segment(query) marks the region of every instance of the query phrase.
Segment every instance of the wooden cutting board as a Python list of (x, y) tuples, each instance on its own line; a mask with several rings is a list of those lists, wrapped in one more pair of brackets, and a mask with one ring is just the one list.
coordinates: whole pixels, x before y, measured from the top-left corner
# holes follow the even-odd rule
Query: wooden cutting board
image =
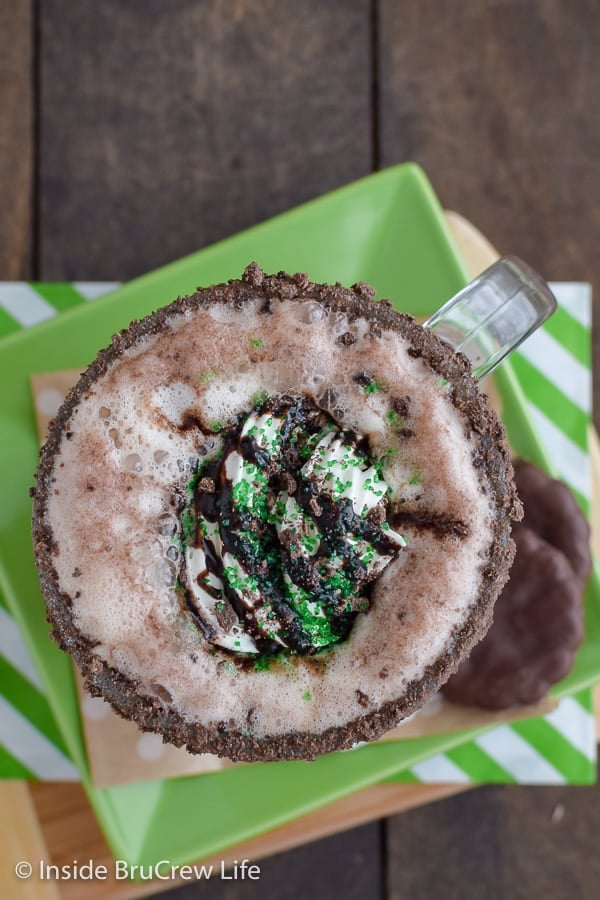
[[(132, 900), (149, 895), (150, 883), (134, 884), (113, 881), (40, 882), (35, 876), (26, 881), (17, 881), (14, 874), (15, 864), (21, 860), (42, 860), (59, 866), (92, 859), (98, 865), (105, 864), (110, 872), (112, 857), (80, 784), (0, 782), (0, 899), (7, 900)], [(253, 861), (364, 823), (440, 799), (469, 788), (462, 785), (419, 785), (383, 784), (365, 789), (235, 847), (216, 857), (202, 861), (208, 863), (248, 858)], [(469, 222), (455, 212), (447, 212), (447, 220), (472, 276), (476, 275), (499, 257), (497, 251)], [(597, 436), (592, 432), (590, 443), (595, 497), (600, 497), (600, 451)], [(592, 541), (596, 554), (600, 556), (600, 505), (593, 503)], [(152, 882), (151, 891), (172, 889), (178, 882)]]

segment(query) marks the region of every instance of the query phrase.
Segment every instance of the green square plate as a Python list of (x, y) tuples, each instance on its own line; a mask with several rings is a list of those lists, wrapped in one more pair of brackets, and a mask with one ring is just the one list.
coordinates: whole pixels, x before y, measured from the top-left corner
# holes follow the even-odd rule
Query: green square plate
[[(51, 643), (31, 552), (29, 487), (36, 467), (38, 448), (29, 385), (31, 373), (86, 366), (115, 331), (197, 286), (239, 276), (246, 264), (255, 258), (266, 271), (307, 271), (315, 281), (372, 282), (380, 296), (389, 296), (397, 307), (417, 315), (428, 314), (466, 283), (466, 275), (430, 185), (419, 168), (409, 163), (371, 176), (134, 281), (89, 306), (81, 307), (4, 340), (0, 349), (0, 464), (4, 474), (0, 515), (0, 583), (45, 682), (52, 709), (114, 854), (134, 864), (150, 864), (161, 858), (181, 863), (217, 852), (362, 787), (377, 782), (431, 754), (441, 752), (476, 735), (474, 731), (387, 743), (330, 755), (312, 763), (299, 762), (247, 765), (219, 773), (97, 790), (90, 781), (70, 660)], [(509, 366), (504, 365), (498, 377), (508, 427), (515, 450), (539, 463), (550, 467), (526, 419), (523, 398)], [(559, 688), (564, 694), (600, 680), (600, 615), (595, 584), (588, 605), (587, 637), (572, 675)]]

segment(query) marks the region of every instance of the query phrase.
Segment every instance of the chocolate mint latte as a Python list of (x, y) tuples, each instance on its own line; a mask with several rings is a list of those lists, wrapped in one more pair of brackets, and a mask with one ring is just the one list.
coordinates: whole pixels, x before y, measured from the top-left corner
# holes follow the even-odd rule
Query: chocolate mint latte
[(466, 360), (361, 284), (352, 289), (310, 283), (306, 276), (267, 276), (253, 263), (240, 280), (208, 288), (177, 301), (117, 335), (84, 374), (61, 408), (42, 451), (34, 503), (35, 555), (54, 637), (78, 662), (90, 692), (106, 697), (119, 713), (191, 752), (211, 752), (237, 760), (308, 758), (378, 737), (420, 706), (444, 682), (489, 625), (494, 601), (507, 578), (513, 554), (509, 523), (520, 511), (500, 424), (472, 378)]

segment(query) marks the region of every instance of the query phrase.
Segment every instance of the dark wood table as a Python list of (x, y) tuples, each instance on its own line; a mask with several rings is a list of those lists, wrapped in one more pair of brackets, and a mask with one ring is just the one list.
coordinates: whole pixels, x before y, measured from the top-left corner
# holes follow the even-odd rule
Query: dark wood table
[[(203, 0), (43, 0), (0, 0), (0, 279), (127, 279), (386, 165), (413, 158), (425, 167), (443, 203), (472, 219), (501, 251), (521, 254), (552, 280), (591, 280), (600, 296), (600, 5), (598, 0), (487, 0), (471, 4), (456, 0), (304, 0)], [(255, 882), (212, 882), (169, 891), (164, 898), (301, 898), (490, 898), (597, 898), (600, 879), (600, 791), (593, 788), (482, 788), (261, 862), (262, 878)], [(595, 357), (600, 355), (599, 331), (595, 331)]]

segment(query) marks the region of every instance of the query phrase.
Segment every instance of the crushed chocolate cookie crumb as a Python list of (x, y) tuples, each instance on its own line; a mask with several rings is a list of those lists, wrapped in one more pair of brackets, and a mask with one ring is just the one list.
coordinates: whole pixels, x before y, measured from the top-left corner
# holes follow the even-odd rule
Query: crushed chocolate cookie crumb
[(392, 511), (390, 518), (394, 528), (401, 527), (412, 527), (416, 529), (429, 531), (437, 538), (453, 537), (463, 539), (469, 535), (468, 525), (460, 520), (450, 518), (444, 515), (424, 512), (420, 513), (407, 512), (397, 508)]
[(293, 277), (293, 279), (298, 286), (303, 291), (307, 289), (310, 283), (310, 279), (306, 273), (296, 273)]
[(356, 282), (352, 287), (353, 290), (362, 297), (368, 300), (372, 300), (375, 296), (376, 292), (374, 288), (370, 284), (363, 282)]
[(242, 275), (242, 280), (255, 288), (260, 288), (264, 281), (265, 275), (263, 271), (255, 261), (247, 266)]
[(297, 482), (295, 478), (287, 471), (284, 475), (284, 480), (286, 488), (289, 494), (295, 494), (297, 487)]
[(223, 601), (215, 606), (215, 613), (219, 623), (223, 629), (227, 630), (233, 627), (237, 621), (237, 616), (230, 603), (226, 601)]
[(386, 516), (386, 509), (381, 505), (379, 504), (373, 508), (367, 516), (368, 520), (374, 524), (378, 525), (382, 524), (385, 520)]
[(402, 418), (406, 418), (409, 414), (410, 396), (401, 397), (391, 397), (391, 403), (392, 409)]
[(309, 507), (311, 511), (316, 517), (320, 517), (323, 513), (323, 508), (319, 504), (316, 498), (312, 497), (309, 502)]

